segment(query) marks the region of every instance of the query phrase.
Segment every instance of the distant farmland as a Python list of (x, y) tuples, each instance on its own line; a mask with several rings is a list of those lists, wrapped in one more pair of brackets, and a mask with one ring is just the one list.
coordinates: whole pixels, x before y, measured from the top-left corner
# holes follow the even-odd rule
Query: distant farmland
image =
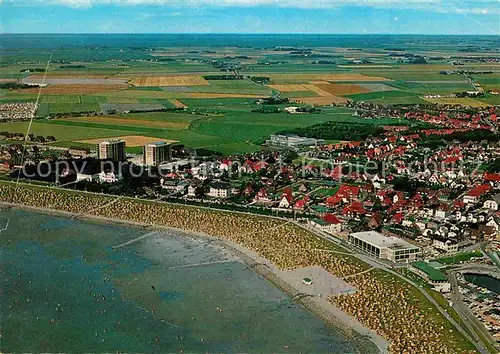
[(135, 78), (130, 82), (135, 86), (193, 86), (210, 85), (205, 79), (200, 76), (144, 76)]

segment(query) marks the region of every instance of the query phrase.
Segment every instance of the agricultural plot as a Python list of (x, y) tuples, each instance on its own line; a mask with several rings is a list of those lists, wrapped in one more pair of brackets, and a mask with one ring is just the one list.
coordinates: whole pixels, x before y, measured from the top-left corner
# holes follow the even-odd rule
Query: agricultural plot
[(339, 72), (340, 73), (321, 74), (323, 73), (316, 74), (312, 74), (308, 73), (304, 74), (267, 74), (272, 80), (274, 84), (291, 84), (295, 83), (300, 84), (307, 82), (316, 81), (339, 82), (379, 82), (392, 81), (382, 76), (370, 76), (357, 73), (353, 73)]
[[(127, 135), (126, 133), (119, 130), (102, 129), (90, 128), (82, 129), (70, 127), (63, 125), (52, 124), (44, 120), (40, 122), (33, 122), (31, 129), (31, 132), (36, 135), (48, 136), (49, 135), (55, 136), (57, 140), (56, 145), (61, 141), (66, 141), (70, 142), (76, 140), (111, 136), (119, 134)], [(0, 126), (2, 131), (14, 132), (26, 134), (26, 133), (29, 122), (11, 122), (7, 123), (2, 123)]]
[(369, 91), (382, 92), (388, 91), (392, 91), (396, 88), (395, 87), (380, 83), (362, 83), (358, 85), (360, 86), (369, 90)]
[(69, 104), (77, 104), (81, 103), (81, 100), (79, 95), (57, 95), (59, 96), (51, 95), (42, 95), (41, 98), (40, 102), (44, 103), (48, 103)]
[[(106, 99), (105, 97), (105, 102), (99, 102), (102, 104), (106, 104), (106, 103), (113, 104), (131, 104), (138, 103), (141, 101), (140, 100), (135, 98), (121, 97), (109, 97)], [(101, 109), (102, 107), (102, 105), (101, 104)]]
[(252, 82), (248, 80), (208, 80), (210, 85), (207, 86), (191, 87), (193, 92), (201, 92), (224, 93), (235, 93), (246, 94), (263, 95), (268, 96), (272, 95), (272, 91), (268, 87), (257, 84)]
[(476, 99), (477, 100), (485, 103), (489, 105), (500, 105), (500, 96), (498, 95), (494, 95), (486, 93), (483, 97)]
[(71, 77), (66, 77), (70, 75), (68, 75), (61, 77), (57, 77), (54, 75), (48, 75), (44, 82), (43, 81), (43, 75), (35, 75), (22, 79), (21, 81), (26, 84), (35, 84), (35, 85), (44, 83), (48, 85), (68, 85), (72, 86), (79, 85), (126, 85), (127, 79), (109, 79), (102, 75), (92, 76), (84, 75), (83, 77), (79, 76)]
[(130, 83), (135, 86), (193, 86), (210, 85), (205, 79), (200, 76), (140, 76), (142, 77), (133, 78)]
[(111, 116), (100, 116), (96, 117), (84, 117), (61, 119), (62, 122), (92, 123), (96, 124), (103, 125), (103, 128), (116, 129), (125, 129), (125, 127), (155, 128), (160, 128), (180, 130), (189, 128), (189, 124), (185, 123), (162, 122), (158, 122), (154, 121), (146, 122), (143, 120), (138, 120), (123, 118), (115, 118)]
[(316, 97), (318, 96), (317, 93), (310, 91), (291, 91), (283, 94), (283, 96), (287, 97), (288, 98), (298, 98), (305, 97), (303, 98), (310, 97)]
[(97, 103), (76, 104), (66, 103), (49, 103), (49, 114), (62, 113), (82, 113), (93, 112), (97, 112), (101, 109)]
[(175, 99), (192, 98), (208, 98), (206, 99), (215, 98), (257, 98), (268, 97), (265, 95), (248, 94), (238, 93), (215, 93), (193, 92), (177, 92), (155, 91), (129, 90), (124, 90), (126, 91), (111, 92), (104, 94), (104, 96), (110, 98), (110, 97), (135, 98), (139, 99), (144, 98), (165, 99), (169, 99), (173, 98)]
[(344, 103), (348, 101), (349, 100), (339, 96), (335, 96), (331, 95), (332, 96), (314, 97), (306, 97), (294, 98), (293, 100), (294, 102), (303, 104), (319, 106), (324, 106), (334, 104)]
[(486, 91), (487, 90), (500, 90), (500, 74), (496, 74), (496, 75), (487, 76), (483, 77), (476, 76), (474, 79), (480, 83)]
[(350, 95), (346, 96), (356, 101), (367, 101), (377, 99), (391, 98), (400, 97), (406, 97), (417, 96), (417, 94), (412, 92), (404, 91), (383, 91), (379, 92), (373, 92), (358, 94), (357, 94)]
[(273, 89), (278, 91), (288, 93), (286, 92), (304, 91), (308, 91), (308, 89), (304, 87), (300, 84), (282, 84), (278, 85), (277, 84), (273, 85), (267, 85)]
[(105, 98), (107, 97), (99, 96), (94, 96), (82, 95), (81, 97), (80, 95), (81, 102), (85, 104), (86, 103), (98, 103), (96, 104), (102, 103), (106, 103), (109, 101)]
[(158, 104), (154, 104), (132, 103), (115, 103), (117, 104), (109, 103), (104, 104), (100, 104), (101, 111), (106, 112), (115, 111), (119, 113), (134, 111), (157, 111), (165, 109), (164, 105)]
[(371, 90), (367, 88), (360, 85), (352, 84), (331, 84), (328, 83), (324, 84), (315, 84), (314, 86), (328, 93), (335, 95), (346, 95), (371, 92)]
[[(115, 85), (111, 84), (107, 85), (99, 85), (90, 84), (86, 85), (51, 85), (42, 89), (42, 93), (45, 95), (63, 95), (76, 94), (78, 95), (95, 94), (112, 91), (116, 91), (123, 90), (127, 89), (128, 85)], [(39, 89), (37, 86), (32, 88), (19, 90), (16, 92), (25, 93), (29, 93), (38, 94)]]
[(431, 103), (438, 104), (454, 105), (458, 105), (474, 107), (487, 107), (490, 105), (486, 103), (475, 99), (466, 97), (464, 98), (425, 98), (425, 100)]
[(180, 101), (176, 99), (169, 99), (168, 101), (177, 108), (184, 108), (189, 107)]
[(160, 141), (167, 143), (175, 143), (179, 141), (173, 140), (159, 139), (155, 137), (151, 137), (136, 135), (127, 135), (125, 136), (118, 136), (108, 137), (104, 139), (103, 138), (97, 139), (92, 139), (77, 141), (78, 143), (89, 144), (98, 144), (101, 142), (111, 138), (116, 139), (120, 139), (125, 141), (127, 147), (139, 147), (148, 144)]
[(39, 117), (46, 117), (49, 113), (49, 104), (47, 103), (39, 103), (36, 114), (37, 119)]

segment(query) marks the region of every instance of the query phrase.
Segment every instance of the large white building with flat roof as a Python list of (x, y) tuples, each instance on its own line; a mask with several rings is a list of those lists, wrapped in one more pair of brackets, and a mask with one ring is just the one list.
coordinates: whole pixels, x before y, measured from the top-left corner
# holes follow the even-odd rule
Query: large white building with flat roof
[(420, 248), (413, 245), (403, 240), (396, 237), (389, 237), (374, 231), (363, 232), (353, 233), (348, 236), (348, 242), (355, 247), (380, 259), (386, 259), (395, 262), (399, 262), (403, 261), (410, 262), (415, 260), (420, 253)]

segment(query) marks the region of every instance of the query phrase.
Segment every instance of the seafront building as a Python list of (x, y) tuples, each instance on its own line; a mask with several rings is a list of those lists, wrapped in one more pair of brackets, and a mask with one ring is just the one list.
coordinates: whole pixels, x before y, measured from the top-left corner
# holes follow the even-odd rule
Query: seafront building
[(170, 143), (160, 142), (151, 143), (143, 146), (143, 161), (144, 165), (151, 166), (158, 166), (166, 162), (171, 161), (172, 157), (172, 147)]
[(97, 145), (98, 159), (105, 160), (122, 161), (126, 160), (125, 149), (126, 144), (124, 140), (116, 139), (111, 140), (107, 140), (102, 142)]
[(409, 269), (413, 272), (422, 277), (431, 285), (438, 291), (443, 292), (451, 292), (451, 284), (445, 274), (439, 270), (434, 268), (428, 262), (422, 261), (418, 261), (412, 263)]
[(416, 258), (420, 253), (420, 248), (396, 237), (388, 237), (374, 231), (351, 233), (348, 237), (348, 242), (355, 247), (380, 259), (386, 259), (395, 262), (399, 262), (403, 261), (410, 262), (416, 260)]

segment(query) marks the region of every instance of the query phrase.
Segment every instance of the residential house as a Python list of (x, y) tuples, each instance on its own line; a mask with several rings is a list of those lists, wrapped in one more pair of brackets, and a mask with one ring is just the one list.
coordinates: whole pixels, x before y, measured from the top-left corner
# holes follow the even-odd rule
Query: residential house
[(209, 191), (208, 195), (211, 197), (216, 198), (227, 198), (231, 196), (232, 194), (232, 188), (228, 183), (220, 181), (215, 181), (209, 184)]
[(499, 210), (500, 202), (500, 193), (498, 193), (486, 201), (485, 202), (483, 206), (485, 209), (489, 209), (495, 211)]
[(332, 234), (337, 234), (341, 232), (342, 230), (342, 221), (339, 220), (335, 215), (331, 214), (326, 214), (323, 218), (319, 219), (313, 219), (309, 221), (309, 224), (325, 232)]
[(187, 189), (187, 196), (192, 197), (196, 197), (196, 194), (197, 186), (193, 184), (190, 184)]
[(280, 200), (279, 204), (279, 208), (290, 208), (292, 205), (293, 200), (293, 196), (292, 189), (290, 188), (285, 188)]
[(176, 179), (167, 179), (161, 178), (160, 180), (161, 188), (170, 193), (179, 194), (177, 193), (184, 194), (185, 194), (186, 190), (189, 185), (188, 181)]
[(256, 194), (254, 198), (254, 202), (257, 203), (261, 203), (266, 204), (272, 201), (271, 200), (270, 198), (269, 198), (267, 190), (265, 188), (261, 188)]
[(123, 179), (123, 177), (121, 173), (114, 174), (116, 173), (112, 172), (103, 172), (105, 171), (101, 172), (97, 175), (97, 180), (102, 183), (115, 183)]
[(488, 220), (485, 225), (488, 226), (492, 227), (494, 228), (496, 232), (498, 232), (500, 227), (500, 220), (498, 220), (498, 218), (491, 216)]
[(458, 252), (458, 243), (456, 240), (445, 238), (435, 238), (437, 239), (433, 239), (433, 243), (432, 246), (436, 249), (441, 250), (448, 253), (449, 252)]
[(463, 202), (469, 204), (474, 204), (478, 203), (481, 197), (488, 192), (491, 188), (492, 187), (488, 184), (482, 184), (471, 189), (463, 198)]

